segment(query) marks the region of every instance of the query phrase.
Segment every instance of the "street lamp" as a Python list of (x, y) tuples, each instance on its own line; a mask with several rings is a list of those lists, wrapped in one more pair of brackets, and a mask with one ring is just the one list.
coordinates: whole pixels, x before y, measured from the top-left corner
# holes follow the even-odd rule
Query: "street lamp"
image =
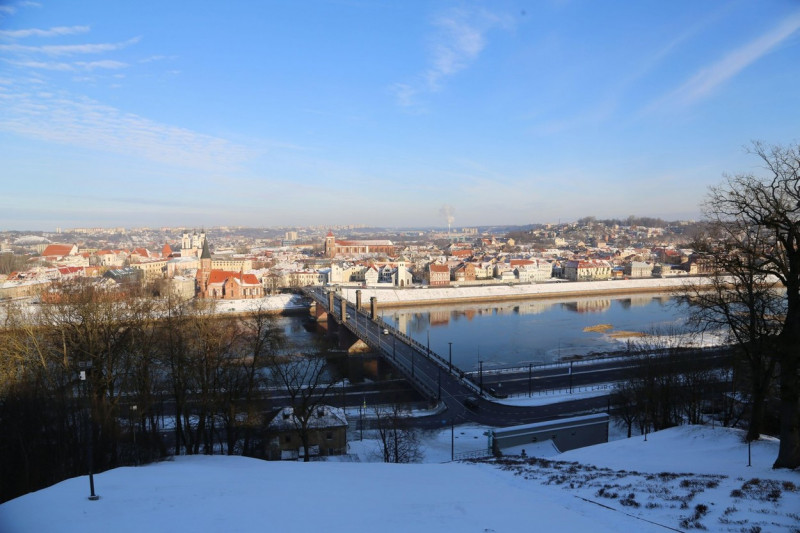
[(449, 346), (449, 372), (452, 373), (452, 342), (448, 342)]
[(569, 393), (572, 394), (573, 390), (573, 363), (571, 360), (569, 368)]
[(483, 382), (482, 369), (483, 361), (479, 361), (479, 386), (480, 396), (483, 396)]
[(87, 412), (87, 428), (88, 432), (87, 445), (87, 458), (90, 486), (90, 496), (87, 498), (92, 501), (99, 500), (99, 496), (95, 494), (93, 475), (93, 448), (92, 444), (93, 433), (92, 429), (93, 421), (91, 413), (91, 392), (90, 381), (88, 378), (88, 374), (92, 367), (92, 361), (78, 362), (79, 371), (80, 380), (85, 382), (85, 387), (88, 405)]
[(133, 443), (134, 447), (135, 461), (135, 466), (138, 466), (138, 448), (136, 444), (136, 440), (137, 424), (136, 420), (135, 420), (138, 408), (137, 405), (132, 405), (131, 409), (133, 413), (131, 422), (132, 422)]
[(529, 378), (528, 382), (529, 396), (530, 398), (532, 395), (532, 363), (529, 363)]

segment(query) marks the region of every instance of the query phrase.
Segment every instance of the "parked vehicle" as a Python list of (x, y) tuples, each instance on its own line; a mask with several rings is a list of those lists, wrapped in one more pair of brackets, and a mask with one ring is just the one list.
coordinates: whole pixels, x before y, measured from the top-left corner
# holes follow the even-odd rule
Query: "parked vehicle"
[(469, 409), (474, 411), (479, 409), (479, 405), (478, 398), (474, 396), (469, 396), (465, 398), (464, 403), (465, 407)]

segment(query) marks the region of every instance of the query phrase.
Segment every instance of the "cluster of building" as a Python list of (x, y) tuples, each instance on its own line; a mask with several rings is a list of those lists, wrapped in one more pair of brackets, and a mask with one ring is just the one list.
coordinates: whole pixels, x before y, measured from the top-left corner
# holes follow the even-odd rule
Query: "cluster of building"
[(691, 251), (669, 245), (651, 246), (613, 246), (606, 235), (594, 239), (593, 246), (565, 239), (562, 233), (543, 229), (535, 236), (547, 239), (533, 244), (517, 244), (512, 237), (499, 238), (475, 232), (461, 232), (442, 243), (419, 241), (397, 244), (388, 239), (338, 239), (331, 230), (315, 243), (300, 242), (297, 232), (288, 232), (276, 247), (253, 246), (236, 253), (231, 247), (217, 246), (216, 253), (211, 254), (212, 244), (205, 231), (184, 232), (178, 242), (163, 244), (158, 252), (144, 247), (90, 249), (74, 244), (39, 243), (40, 254), (29, 257), (25, 268), (0, 277), (0, 298), (32, 296), (54, 281), (80, 276), (103, 278), (117, 283), (134, 282), (167, 288), (184, 298), (240, 299), (257, 298), (283, 290), (307, 286), (352, 284), (364, 286), (408, 287), (427, 286), (433, 287), (499, 283), (506, 284), (547, 282), (554, 278), (572, 281), (602, 280), (706, 273), (707, 260)]

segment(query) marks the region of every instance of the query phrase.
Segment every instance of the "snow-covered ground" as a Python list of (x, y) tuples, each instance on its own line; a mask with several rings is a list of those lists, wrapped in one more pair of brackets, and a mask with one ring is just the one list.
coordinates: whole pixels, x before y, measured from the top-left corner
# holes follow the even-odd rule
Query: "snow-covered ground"
[(216, 303), (216, 310), (220, 313), (234, 313), (258, 311), (269, 312), (296, 311), (309, 307), (303, 297), (293, 294), (277, 294), (255, 299), (229, 300), (218, 300)]
[[(178, 457), (171, 461), (139, 467), (120, 468), (94, 476), (99, 501), (88, 501), (88, 477), (75, 478), (0, 505), (0, 532), (47, 532), (270, 531), (493, 532), (546, 531), (572, 532), (651, 531), (702, 529), (710, 531), (796, 531), (800, 526), (800, 472), (771, 470), (778, 446), (774, 439), (763, 439), (752, 444), (752, 467), (740, 431), (710, 426), (683, 426), (643, 436), (623, 439), (542, 459), (531, 457), (507, 456), (492, 462), (457, 462), (398, 465), (357, 462), (268, 462), (240, 457), (208, 456)], [(451, 431), (449, 427), (425, 436), (426, 460), (449, 460)], [(484, 444), (481, 428), (456, 427), (454, 434), (465, 441)], [(350, 447), (367, 446), (368, 440)]]
[(400, 289), (375, 287), (365, 287), (343, 286), (339, 289), (343, 297), (352, 302), (356, 302), (356, 291), (360, 290), (362, 294), (362, 302), (369, 302), (371, 297), (376, 297), (379, 304), (390, 305), (404, 305), (410, 302), (424, 302), (444, 300), (454, 301), (491, 298), (502, 299), (541, 297), (559, 297), (573, 295), (590, 296), (594, 294), (600, 295), (612, 292), (640, 291), (667, 292), (678, 291), (688, 285), (705, 284), (709, 282), (708, 278), (680, 276), (682, 277), (576, 282), (559, 280), (530, 284), (499, 284), (472, 286), (428, 287), (420, 287)]

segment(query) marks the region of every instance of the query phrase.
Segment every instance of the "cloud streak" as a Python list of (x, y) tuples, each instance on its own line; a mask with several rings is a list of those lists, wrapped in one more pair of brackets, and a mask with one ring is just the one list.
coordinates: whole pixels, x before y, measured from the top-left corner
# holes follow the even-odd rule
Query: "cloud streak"
[(118, 50), (136, 43), (141, 39), (139, 37), (135, 37), (126, 41), (115, 43), (80, 44), (74, 45), (52, 45), (34, 46), (15, 44), (10, 44), (0, 45), (0, 52), (15, 53), (42, 54), (50, 56), (66, 56), (84, 54), (98, 54)]
[(256, 155), (254, 151), (221, 138), (200, 134), (187, 129), (162, 124), (134, 114), (127, 113), (86, 98), (76, 99), (65, 95), (42, 92), (16, 92), (9, 90), (0, 92), (0, 101), (6, 110), (0, 113), (0, 129), (40, 140), (129, 155), (184, 168), (201, 169), (207, 171), (228, 171), (236, 169), (245, 161)]
[(697, 72), (687, 81), (665, 99), (667, 103), (680, 106), (688, 106), (712, 94), (716, 89), (767, 54), (787, 39), (796, 33), (800, 26), (800, 13), (796, 13), (759, 37), (732, 51), (715, 63)]
[(498, 16), (483, 10), (454, 9), (440, 15), (433, 20), (432, 24), (435, 29), (430, 40), (430, 65), (412, 82), (395, 83), (391, 88), (398, 105), (408, 108), (417, 105), (417, 98), (420, 94), (440, 91), (446, 80), (467, 68), (476, 61), (488, 43), (487, 35), (490, 30), (497, 28), (508, 28), (512, 25), (509, 18)]
[(27, 61), (9, 60), (5, 62), (24, 68), (66, 72), (85, 71), (91, 71), (97, 69), (118, 69), (125, 68), (129, 65), (122, 62), (111, 60), (104, 60), (89, 62), (75, 62), (73, 63), (59, 62)]
[(32, 37), (49, 37), (71, 35), (86, 33), (90, 31), (90, 26), (61, 26), (51, 28), (46, 30), (42, 29), (7, 30), (0, 30), (0, 38), (17, 39)]

